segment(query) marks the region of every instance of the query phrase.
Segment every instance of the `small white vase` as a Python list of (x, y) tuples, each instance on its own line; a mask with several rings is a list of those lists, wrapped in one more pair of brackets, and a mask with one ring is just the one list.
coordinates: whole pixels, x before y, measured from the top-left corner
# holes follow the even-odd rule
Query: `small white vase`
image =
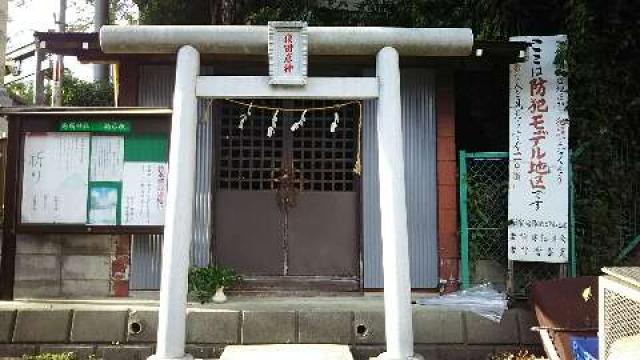
[(218, 287), (215, 293), (212, 297), (212, 301), (215, 303), (225, 303), (227, 300), (227, 298), (225, 294), (224, 293), (224, 287)]

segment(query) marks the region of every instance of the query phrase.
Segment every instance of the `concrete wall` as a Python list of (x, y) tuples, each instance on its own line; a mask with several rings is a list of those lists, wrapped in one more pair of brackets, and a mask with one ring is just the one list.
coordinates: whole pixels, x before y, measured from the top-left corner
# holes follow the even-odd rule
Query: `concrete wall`
[(122, 282), (128, 280), (128, 246), (123, 250), (123, 240), (121, 236), (104, 235), (50, 234), (19, 234), (17, 238), (15, 283), (14, 290), (16, 298), (51, 297), (99, 297), (115, 295), (122, 292)]

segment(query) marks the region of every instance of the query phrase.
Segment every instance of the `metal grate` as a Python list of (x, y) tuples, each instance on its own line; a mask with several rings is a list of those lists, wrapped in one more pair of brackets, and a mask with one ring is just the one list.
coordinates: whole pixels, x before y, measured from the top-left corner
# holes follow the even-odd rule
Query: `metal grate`
[[(316, 111), (308, 113), (304, 127), (293, 133), (293, 142), (292, 149), (294, 167), (300, 172), (301, 184), (301, 190), (308, 191), (354, 191), (354, 175), (353, 171), (356, 148), (355, 136), (356, 126), (356, 105), (349, 105), (338, 110)], [(324, 107), (332, 104), (325, 101), (296, 101), (294, 106), (298, 108), (309, 107)], [(333, 133), (329, 131), (331, 124), (334, 120), (334, 113), (339, 114), (339, 124)]]
[[(261, 109), (253, 109), (251, 115), (245, 123), (243, 129), (238, 128), (241, 114), (246, 113), (246, 107), (224, 103), (221, 107), (221, 127), (219, 177), (219, 188), (227, 190), (271, 190), (276, 188), (276, 184), (273, 180), (282, 167), (283, 149), (283, 124), (279, 121), (275, 132), (272, 137), (267, 137), (267, 129), (271, 124), (273, 112)], [(273, 101), (265, 104), (269, 106), (278, 106), (279, 102)]]
[(468, 280), (462, 279), (467, 287), (487, 282), (493, 283), (497, 288), (509, 291), (509, 295), (516, 297), (526, 297), (533, 281), (558, 278), (567, 267), (563, 265), (537, 262), (515, 262), (510, 266), (507, 255), (508, 217), (508, 153), (467, 153), (461, 152), (461, 165), (466, 168), (460, 173), (465, 175), (460, 184), (461, 192), (466, 192), (466, 211), (460, 212), (464, 218), (460, 225), (467, 228), (460, 232), (467, 237), (468, 257), (466, 267), (468, 271)]
[[(276, 130), (271, 139), (267, 135), (267, 129), (271, 124), (274, 111), (254, 108), (251, 115), (244, 123), (243, 129), (239, 129), (240, 116), (246, 112), (247, 107), (230, 103), (223, 103), (221, 107), (219, 181), (219, 188), (226, 190), (275, 190), (278, 186), (277, 177), (292, 163), (296, 178), (295, 185), (301, 191), (354, 191), (354, 175), (353, 170), (357, 148), (356, 134), (357, 128), (357, 105), (348, 105), (337, 110), (311, 111), (305, 115), (306, 120), (303, 126), (293, 133), (290, 129), (292, 123), (299, 120), (301, 112), (279, 112)], [(260, 102), (260, 104), (272, 107), (285, 107), (299, 109), (330, 106), (334, 102), (322, 101), (293, 101), (284, 106), (282, 101)], [(334, 120), (334, 113), (338, 113), (339, 123), (334, 133), (330, 131), (331, 124)]]
[(623, 357), (622, 353), (632, 344), (636, 343), (635, 348), (639, 348), (637, 344), (640, 342), (640, 302), (636, 301), (626, 296), (611, 289), (604, 288), (604, 322), (601, 327), (605, 330), (600, 335), (604, 337), (603, 341), (604, 347), (604, 360), (613, 359), (631, 359), (628, 357)]

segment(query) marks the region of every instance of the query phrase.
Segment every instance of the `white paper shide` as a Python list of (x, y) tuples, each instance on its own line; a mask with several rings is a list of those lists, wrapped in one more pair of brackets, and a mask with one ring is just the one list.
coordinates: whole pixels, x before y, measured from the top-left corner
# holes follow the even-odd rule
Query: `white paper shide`
[(566, 35), (537, 37), (533, 36), (511, 38), (512, 41), (524, 41), (529, 43), (526, 62), (510, 65), (510, 140), (508, 214), (508, 260), (565, 263), (568, 259), (569, 237), (568, 215), (569, 201), (569, 152), (568, 143), (569, 117), (566, 109), (568, 85), (566, 77), (557, 75), (554, 62), (559, 45), (566, 42)]

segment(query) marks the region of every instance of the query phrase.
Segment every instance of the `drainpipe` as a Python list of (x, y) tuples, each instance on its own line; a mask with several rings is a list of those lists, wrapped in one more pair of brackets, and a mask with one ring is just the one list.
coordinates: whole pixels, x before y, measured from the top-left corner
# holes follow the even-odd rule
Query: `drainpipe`
[(376, 72), (379, 83), (379, 95), (377, 109), (377, 124), (381, 225), (383, 274), (384, 286), (385, 332), (387, 351), (378, 358), (388, 360), (405, 360), (414, 358), (409, 260), (403, 147), (400, 83), (399, 53), (393, 47), (385, 47), (378, 52), (376, 62)]
[[(108, 24), (108, 16), (109, 4), (108, 0), (95, 0), (94, 7), (94, 31), (99, 32), (102, 27), (103, 26)], [(109, 65), (105, 64), (93, 64), (93, 77), (94, 81), (104, 81), (108, 80), (109, 74)]]
[[(64, 73), (64, 55), (57, 55), (56, 58), (53, 74), (53, 82), (52, 91), (51, 106), (62, 106), (62, 81)], [(66, 30), (66, 16), (67, 0), (60, 0), (59, 4), (58, 27), (58, 31), (63, 34)]]
[(193, 227), (193, 214), (195, 193), (196, 157), (197, 104), (196, 91), (196, 82), (200, 66), (200, 55), (192, 46), (182, 46), (178, 52), (177, 59), (170, 144), (167, 202), (165, 213), (164, 242), (163, 246), (159, 316), (156, 352), (150, 359), (159, 360), (192, 359), (191, 355), (185, 354), (187, 289), (187, 282), (189, 262), (189, 252)]

